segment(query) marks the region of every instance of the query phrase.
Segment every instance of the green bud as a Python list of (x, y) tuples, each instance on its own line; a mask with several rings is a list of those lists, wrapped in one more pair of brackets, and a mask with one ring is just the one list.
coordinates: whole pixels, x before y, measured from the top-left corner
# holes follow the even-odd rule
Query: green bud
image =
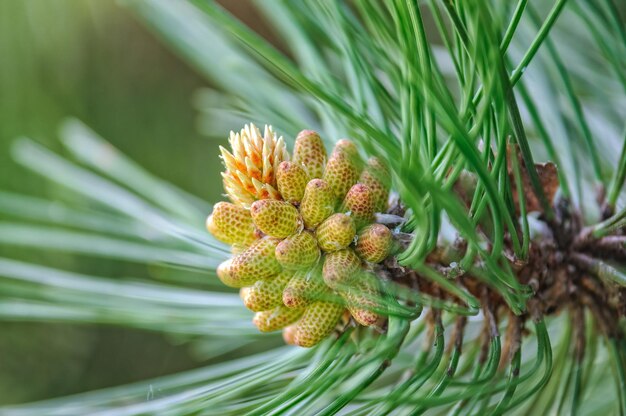
[(296, 307), (296, 308), (306, 306), (311, 302), (317, 300), (322, 293), (327, 290), (327, 286), (325, 285), (318, 268), (314, 268), (307, 271), (302, 271), (295, 273), (284, 289), (282, 299), (284, 305), (291, 308)]
[(339, 141), (329, 159), (325, 169), (323, 178), (331, 188), (337, 200), (341, 201), (349, 190), (358, 180), (361, 169), (362, 163), (357, 150), (353, 143), (345, 139)]
[(249, 286), (257, 281), (269, 278), (278, 274), (282, 269), (275, 257), (275, 250), (280, 240), (270, 237), (264, 237), (251, 245), (251, 246), (233, 258), (229, 268), (230, 274), (230, 279), (239, 287)]
[(304, 314), (304, 309), (290, 308), (283, 306), (279, 306), (271, 310), (259, 312), (256, 313), (253, 319), (254, 325), (262, 332), (272, 332), (283, 328), (291, 324), (300, 318)]
[(270, 310), (278, 306), (282, 305), (283, 290), (293, 276), (293, 272), (283, 271), (273, 278), (266, 280), (258, 280), (253, 286), (242, 288), (241, 295), (246, 307), (255, 312)]
[(229, 259), (219, 264), (216, 270), (216, 273), (221, 282), (227, 286), (235, 288), (239, 288), (243, 286), (239, 281), (232, 278), (231, 269), (232, 259)]
[(264, 233), (270, 236), (278, 238), (284, 238), (294, 234), (302, 230), (303, 224), (298, 210), (288, 202), (268, 199), (256, 201), (250, 206), (250, 212), (255, 225)]
[(326, 255), (323, 267), (323, 274), (324, 282), (330, 287), (334, 289), (343, 287), (350, 284), (359, 274), (361, 269), (361, 263), (359, 257), (350, 249), (345, 249), (333, 252)]
[(341, 290), (339, 292), (345, 301), (349, 311), (355, 320), (360, 324), (366, 326), (371, 326), (381, 322), (382, 316), (374, 309), (382, 309), (379, 301), (380, 297), (378, 286), (378, 282), (375, 276), (363, 272), (355, 281), (352, 285)]
[(349, 156), (352, 160), (359, 170), (361, 170), (363, 166), (363, 162), (359, 154), (358, 148), (355, 143), (348, 139), (341, 139), (336, 142), (335, 146), (333, 149), (333, 154), (339, 153), (343, 153)]
[(380, 159), (374, 157), (369, 159), (366, 167), (360, 177), (359, 182), (367, 186), (372, 193), (375, 205), (375, 212), (387, 212), (389, 195), (391, 184), (391, 176), (387, 166), (384, 165)]
[(320, 224), (316, 231), (316, 235), (319, 247), (326, 252), (336, 251), (348, 247), (354, 239), (356, 231), (355, 223), (351, 217), (345, 214), (337, 213), (339, 214), (334, 214)]
[(295, 141), (293, 156), (293, 161), (299, 164), (307, 174), (308, 179), (321, 178), (323, 174), (327, 156), (325, 147), (321, 138), (316, 132), (309, 130), (304, 130), (299, 133)]
[(306, 229), (313, 229), (334, 212), (334, 206), (336, 202), (333, 192), (329, 185), (321, 179), (312, 179), (306, 186), (302, 202), (300, 206), (300, 210)]
[(275, 253), (276, 258), (281, 265), (286, 269), (298, 270), (299, 269), (307, 269), (316, 263), (319, 258), (320, 254), (316, 239), (310, 231), (304, 231), (286, 238), (277, 245)]
[(207, 230), (217, 239), (229, 245), (235, 245), (248, 246), (257, 239), (255, 228), (252, 218), (249, 211), (241, 206), (226, 202), (219, 202), (214, 205), (212, 214), (207, 218), (206, 225)]
[(299, 346), (308, 348), (316, 345), (330, 334), (338, 324), (342, 316), (344, 309), (342, 305), (336, 303), (324, 301), (317, 301), (308, 306), (301, 318), (295, 326), (295, 334), (293, 337), (294, 344)]
[(292, 204), (299, 204), (302, 200), (305, 188), (308, 182), (308, 177), (304, 169), (294, 162), (283, 161), (278, 167), (277, 174), (277, 184), (279, 192), (284, 200)]
[(363, 259), (372, 263), (379, 263), (385, 259), (389, 254), (392, 244), (392, 233), (388, 228), (381, 224), (372, 224), (365, 227), (359, 232), (355, 252)]
[(362, 184), (357, 184), (351, 187), (345, 198), (342, 206), (342, 210), (350, 214), (354, 220), (357, 228), (358, 229), (370, 223), (374, 220), (374, 215), (375, 211), (373, 194), (367, 186)]

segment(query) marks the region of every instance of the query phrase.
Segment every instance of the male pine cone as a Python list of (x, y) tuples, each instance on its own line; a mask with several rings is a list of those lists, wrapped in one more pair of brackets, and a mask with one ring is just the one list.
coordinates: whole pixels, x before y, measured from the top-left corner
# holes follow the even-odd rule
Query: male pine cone
[(207, 229), (217, 239), (232, 246), (237, 255), (218, 266), (217, 274), (225, 285), (240, 288), (244, 305), (256, 313), (253, 322), (262, 333), (283, 329), (285, 342), (304, 347), (312, 347), (330, 335), (349, 311), (355, 323), (367, 326), (380, 324), (384, 317), (377, 279), (369, 270), (371, 264), (381, 262), (390, 254), (393, 233), (384, 225), (374, 223), (375, 213), (387, 210), (391, 176), (382, 161), (375, 158), (363, 163), (356, 145), (346, 138), (338, 141), (329, 159), (322, 138), (315, 132), (306, 129), (296, 137), (292, 161), (282, 139), (278, 138), (270, 126), (266, 126), (263, 134), (251, 123), (238, 133), (230, 132), (231, 150), (221, 149), (225, 170), (222, 174), (225, 191), (232, 203), (218, 202), (207, 220)]

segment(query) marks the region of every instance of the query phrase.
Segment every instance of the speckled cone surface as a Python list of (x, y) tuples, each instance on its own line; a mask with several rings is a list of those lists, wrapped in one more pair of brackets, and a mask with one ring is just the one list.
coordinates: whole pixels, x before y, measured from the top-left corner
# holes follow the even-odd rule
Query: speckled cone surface
[(327, 157), (325, 147), (322, 140), (318, 134), (311, 130), (304, 130), (298, 134), (295, 141), (293, 157), (293, 161), (301, 166), (307, 174), (309, 179), (320, 178), (323, 176), (325, 166)]
[(255, 312), (253, 322), (262, 333), (283, 329), (283, 338), (287, 344), (311, 347), (319, 343), (331, 333), (346, 312), (360, 325), (369, 326), (380, 324), (384, 319), (377, 276), (366, 271), (388, 257), (394, 235), (386, 226), (374, 223), (374, 212), (386, 212), (391, 182), (388, 170), (380, 160), (372, 157), (364, 167), (357, 145), (346, 139), (338, 140), (329, 159), (322, 140), (318, 133), (308, 130), (302, 131), (295, 140), (293, 160), (289, 161), (289, 155), (281, 138), (277, 138), (271, 127), (266, 127), (263, 136), (255, 126), (247, 125), (238, 133), (230, 133), (231, 150), (221, 149), (226, 170), (223, 174), (225, 190), (232, 202), (218, 202), (207, 220), (207, 229), (219, 240), (231, 246), (233, 257), (218, 266), (217, 275), (225, 285), (240, 289), (240, 295), (246, 307)]
[(318, 299), (321, 294), (328, 289), (323, 280), (319, 274), (319, 270), (314, 269), (308, 273), (302, 271), (295, 274), (288, 283), (284, 289), (282, 299), (284, 305), (292, 308), (295, 307), (302, 307), (307, 305), (313, 301)]
[(323, 180), (328, 183), (332, 190), (335, 197), (338, 201), (342, 200), (350, 188), (357, 180), (359, 176), (359, 172), (357, 164), (353, 162), (352, 158), (344, 152), (339, 151), (334, 153), (329, 159), (323, 176)]
[(326, 252), (330, 252), (340, 250), (346, 248), (353, 242), (356, 232), (356, 227), (353, 218), (343, 213), (338, 213), (332, 215), (319, 225), (316, 231), (316, 235), (318, 242), (320, 248)]
[(335, 197), (333, 192), (329, 185), (324, 181), (320, 179), (312, 179), (306, 186), (302, 202), (300, 206), (300, 211), (306, 228), (313, 229), (334, 212), (335, 201)]
[(307, 307), (302, 317), (296, 325), (295, 332), (293, 339), (294, 344), (303, 347), (311, 347), (317, 344), (329, 335), (337, 325), (344, 311), (344, 307), (336, 303), (324, 301), (317, 301)]
[(276, 238), (285, 238), (294, 234), (302, 229), (303, 223), (300, 215), (297, 209), (292, 205), (285, 201), (267, 200), (261, 200), (253, 203), (250, 207), (250, 211), (254, 224), (264, 233)]
[(247, 286), (255, 283), (256, 281), (266, 279), (279, 273), (282, 269), (275, 257), (274, 252), (280, 240), (270, 237), (266, 237), (254, 243), (248, 248), (233, 258), (229, 269), (231, 281), (239, 287)]
[(352, 249), (345, 249), (333, 252), (326, 255), (323, 267), (323, 277), (326, 284), (333, 289), (349, 285), (354, 278), (358, 275), (361, 268), (361, 262), (359, 258)]
[(388, 168), (377, 158), (373, 157), (368, 160), (367, 164), (358, 181), (369, 188), (373, 196), (375, 212), (385, 212), (387, 209), (389, 196), (391, 185), (391, 177)]
[(388, 255), (391, 249), (393, 236), (390, 230), (382, 224), (372, 224), (365, 227), (359, 232), (355, 252), (363, 259), (372, 263), (378, 263), (383, 261)]
[(354, 285), (346, 290), (339, 291), (342, 297), (343, 297), (352, 316), (359, 324), (366, 326), (373, 326), (381, 320), (381, 315), (374, 310), (382, 308), (377, 303), (378, 288), (376, 282), (376, 278), (370, 275), (363, 273)]
[(309, 182), (307, 174), (301, 166), (294, 162), (283, 161), (279, 166), (277, 172), (277, 182), (278, 190), (284, 200), (293, 204), (299, 204), (302, 200), (307, 183)]
[(231, 275), (231, 269), (232, 259), (229, 259), (219, 264), (216, 270), (216, 273), (221, 282), (227, 286), (235, 288), (239, 288), (238, 281), (234, 280)]
[(320, 250), (318, 246), (317, 241), (313, 234), (309, 231), (302, 231), (301, 233), (289, 236), (280, 242), (276, 247), (275, 254), (277, 260), (283, 268), (295, 270), (306, 269), (311, 268), (318, 260), (320, 256)]
[(360, 184), (356, 184), (351, 187), (346, 196), (343, 203), (343, 210), (350, 213), (351, 216), (354, 220), (357, 229), (359, 229), (365, 225), (370, 223), (374, 220), (375, 206), (374, 197), (370, 189), (366, 185)]
[(279, 306), (271, 310), (256, 313), (253, 319), (253, 322), (261, 332), (272, 332), (283, 328), (299, 319), (304, 314), (304, 308), (288, 308), (284, 306)]
[(245, 306), (252, 311), (257, 312), (269, 310), (281, 305), (283, 301), (283, 291), (287, 284), (292, 278), (294, 273), (290, 271), (283, 271), (276, 276), (267, 280), (262, 280), (258, 281), (252, 286), (243, 288), (241, 293)]
[(207, 218), (206, 225), (208, 231), (219, 240), (230, 245), (235, 245), (248, 246), (257, 239), (255, 231), (255, 226), (248, 210), (240, 206), (226, 202), (219, 202), (213, 206), (212, 214)]

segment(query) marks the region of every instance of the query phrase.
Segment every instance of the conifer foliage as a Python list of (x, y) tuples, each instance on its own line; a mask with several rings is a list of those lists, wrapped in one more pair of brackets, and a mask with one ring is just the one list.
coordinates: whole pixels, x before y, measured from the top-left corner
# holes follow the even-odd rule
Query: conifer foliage
[[(24, 166), (78, 195), (66, 202), (2, 193), (0, 208), (20, 219), (0, 225), (1, 244), (171, 266), (181, 274), (169, 283), (125, 281), (55, 269), (9, 259), (0, 259), (0, 282), (12, 296), (2, 298), (0, 318), (36, 321), (109, 324), (168, 333), (201, 347), (209, 359), (231, 354), (232, 359), (190, 372), (129, 386), (1, 410), (2, 414), (94, 414), (108, 411), (126, 414), (462, 415), (537, 414), (626, 414), (626, 214), (623, 187), (626, 176), (625, 98), (626, 94), (626, 39), (624, 5), (614, 0), (506, 0), (342, 1), (290, 0), (253, 2), (277, 40), (273, 45), (212, 0), (129, 0), (122, 2), (162, 39), (210, 80), (214, 88), (199, 92), (197, 99), (205, 134), (224, 138), (230, 130), (230, 149), (222, 149), (223, 184), (228, 200), (211, 205), (148, 173), (75, 119), (66, 121), (60, 132), (67, 158), (25, 138), (17, 140), (12, 155)], [(203, 289), (194, 289), (181, 277), (190, 269), (202, 276)], [(147, 384), (160, 393), (146, 402)], [(249, 123), (273, 124), (262, 131)]]

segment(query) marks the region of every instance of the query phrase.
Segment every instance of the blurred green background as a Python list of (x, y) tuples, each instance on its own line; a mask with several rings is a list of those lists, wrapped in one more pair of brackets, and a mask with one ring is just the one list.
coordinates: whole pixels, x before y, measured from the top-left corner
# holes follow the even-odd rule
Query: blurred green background
[[(75, 116), (151, 172), (206, 200), (214, 201), (220, 198), (221, 186), (216, 179), (220, 168), (216, 141), (199, 136), (196, 128), (197, 114), (193, 106), (194, 91), (208, 84), (194, 70), (173, 54), (125, 9), (112, 0), (0, 0), (0, 189), (55, 198), (68, 191), (51, 185), (11, 161), (11, 144), (16, 137), (28, 136), (58, 151), (63, 151), (55, 140), (59, 124), (66, 116)], [(187, 347), (156, 334), (114, 328), (1, 322), (0, 334), (0, 404), (19, 403), (125, 383), (195, 367), (201, 364)], [(0, 255), (76, 271), (97, 270), (99, 275), (149, 277), (154, 272), (142, 266), (81, 257), (0, 248)], [(228, 6), (246, 10), (246, 2), (236, 1)], [(215, 132), (216, 137), (225, 137), (225, 132)]]

